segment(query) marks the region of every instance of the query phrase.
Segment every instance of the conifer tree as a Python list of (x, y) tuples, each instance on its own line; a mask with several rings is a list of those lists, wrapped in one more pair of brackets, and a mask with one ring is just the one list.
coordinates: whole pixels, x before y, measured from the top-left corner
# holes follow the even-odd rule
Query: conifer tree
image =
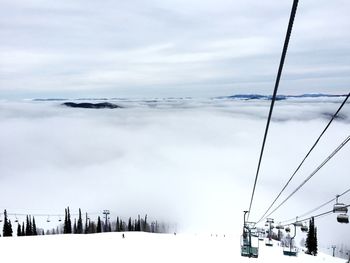
[(20, 223), (19, 225), (18, 223), (17, 232), (17, 236), (19, 236), (17, 237), (22, 236), (21, 227)]
[(8, 218), (7, 216), (7, 212), (5, 208), (4, 212), (4, 216), (3, 231), (3, 235), (4, 237), (11, 236), (12, 236), (13, 230), (12, 232), (12, 227), (11, 222)]
[(76, 233), (78, 234), (82, 234), (83, 232), (83, 226), (81, 213), (81, 209), (79, 207), (79, 217), (78, 219)]
[(10, 236), (12, 236), (13, 232), (12, 227), (11, 220), (8, 220), (9, 232)]
[(77, 224), (76, 219), (74, 219), (73, 232), (75, 234), (77, 234)]
[(25, 236), (25, 229), (24, 222), (22, 222), (22, 228), (21, 232), (22, 236)]
[(128, 231), (132, 231), (132, 222), (131, 217), (129, 217), (128, 226)]
[(97, 227), (96, 231), (98, 232), (96, 233), (101, 233), (102, 231), (102, 226), (100, 218), (100, 216), (98, 216)]
[(318, 246), (317, 231), (317, 227), (315, 227), (314, 240), (314, 249), (313, 253), (315, 257), (318, 253)]
[(89, 232), (89, 231), (88, 216), (86, 212), (85, 228), (85, 234), (88, 234)]
[(316, 256), (318, 252), (317, 243), (317, 227), (316, 229), (314, 223), (314, 219), (313, 216), (310, 220), (309, 225), (309, 229), (306, 240), (306, 245), (307, 251), (306, 253)]
[(70, 233), (71, 235), (72, 231), (72, 225), (71, 220), (69, 206), (67, 209), (67, 233)]
[(119, 217), (117, 217), (116, 226), (116, 232), (120, 232), (120, 228)]
[(32, 228), (32, 235), (38, 235), (37, 232), (35, 220), (34, 216), (33, 215)]
[(69, 207), (68, 206), (65, 210), (65, 214), (64, 229), (64, 234), (71, 234), (72, 232), (72, 226), (71, 222), (70, 215)]
[(26, 233), (25, 231), (26, 236), (30, 236), (32, 235), (31, 226), (30, 220), (28, 214), (26, 217)]

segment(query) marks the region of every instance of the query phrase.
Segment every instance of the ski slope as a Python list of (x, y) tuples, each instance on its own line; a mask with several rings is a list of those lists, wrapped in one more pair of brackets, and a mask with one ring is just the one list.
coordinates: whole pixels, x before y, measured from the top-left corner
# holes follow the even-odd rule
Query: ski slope
[(2, 262), (33, 262), (38, 263), (43, 262), (47, 263), (62, 262), (148, 262), (156, 263), (183, 262), (190, 262), (211, 263), (218, 262), (222, 263), (245, 262), (292, 262), (299, 263), (326, 262), (335, 263), (346, 262), (346, 260), (332, 257), (321, 253), (316, 257), (299, 253), (298, 257), (291, 257), (283, 256), (282, 248), (277, 246), (271, 247), (265, 247), (264, 242), (260, 242), (260, 253), (257, 259), (240, 257), (240, 251), (239, 236), (208, 235), (172, 234), (156, 234), (133, 232), (125, 232), (125, 238), (122, 238), (122, 233), (117, 233), (107, 233), (84, 235), (56, 235), (24, 237), (16, 237), (0, 238), (0, 254)]

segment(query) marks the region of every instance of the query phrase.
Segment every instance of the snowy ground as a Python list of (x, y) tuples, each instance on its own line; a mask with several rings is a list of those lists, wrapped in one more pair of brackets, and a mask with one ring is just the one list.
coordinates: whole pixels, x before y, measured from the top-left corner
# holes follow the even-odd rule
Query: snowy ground
[(277, 246), (271, 247), (265, 247), (264, 242), (260, 242), (260, 254), (258, 259), (245, 258), (240, 256), (239, 236), (193, 235), (177, 234), (179, 235), (161, 234), (137, 233), (125, 233), (125, 239), (122, 238), (122, 233), (109, 233), (85, 235), (63, 235), (24, 237), (0, 238), (0, 254), (3, 262), (48, 262), (52, 263), (57, 262), (142, 262), (153, 262), (151, 263), (164, 262), (218, 262), (222, 263), (229, 262), (290, 262), (301, 263), (324, 262), (347, 262), (343, 259), (335, 258), (321, 253), (316, 257), (311, 256), (300, 253), (298, 257), (289, 257), (283, 256), (281, 248)]

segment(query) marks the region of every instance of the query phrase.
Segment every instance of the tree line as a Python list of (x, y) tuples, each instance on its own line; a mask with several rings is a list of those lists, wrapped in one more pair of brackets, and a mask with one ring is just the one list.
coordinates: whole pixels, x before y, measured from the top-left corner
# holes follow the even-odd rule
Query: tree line
[[(17, 226), (17, 236), (25, 236), (61, 234), (87, 234), (107, 232), (115, 232), (138, 231), (156, 233), (165, 233), (169, 232), (169, 226), (164, 223), (158, 223), (158, 221), (149, 222), (146, 214), (142, 219), (140, 215), (134, 220), (131, 216), (125, 221), (120, 217), (118, 216), (115, 221), (111, 221), (108, 217), (102, 218), (99, 215), (96, 222), (90, 219), (86, 212), (84, 220), (84, 224), (81, 209), (79, 208), (78, 218), (74, 218), (73, 222), (71, 216), (69, 206), (65, 210), (65, 215), (64, 222), (56, 227), (46, 231), (46, 234), (43, 229), (38, 229), (36, 225), (35, 218), (29, 215), (26, 216), (26, 222), (19, 223), (16, 218)], [(13, 236), (12, 224), (10, 219), (8, 217), (6, 209), (4, 211), (3, 237)]]

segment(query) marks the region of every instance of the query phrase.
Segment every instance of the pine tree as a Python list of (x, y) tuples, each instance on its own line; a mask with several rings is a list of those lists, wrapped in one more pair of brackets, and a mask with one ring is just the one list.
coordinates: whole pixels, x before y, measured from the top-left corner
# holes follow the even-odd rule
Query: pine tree
[(21, 232), (22, 236), (25, 236), (25, 229), (24, 222), (22, 222), (22, 228)]
[(129, 217), (128, 226), (128, 231), (132, 231), (132, 222), (131, 217)]
[(13, 230), (12, 232), (12, 227), (11, 222), (8, 218), (7, 216), (7, 212), (5, 208), (4, 213), (4, 218), (3, 231), (3, 235), (4, 237), (11, 236), (12, 236)]
[(120, 220), (120, 224), (119, 227), (120, 231), (125, 231), (124, 226), (124, 224), (122, 220)]
[(77, 224), (77, 228), (76, 233), (78, 234), (82, 234), (83, 232), (83, 226), (81, 213), (81, 209), (79, 207), (79, 216)]
[(74, 219), (73, 232), (75, 234), (77, 234), (77, 224), (76, 219)]
[(306, 253), (316, 256), (318, 252), (317, 237), (317, 227), (316, 229), (314, 223), (314, 219), (313, 216), (310, 220), (309, 225), (309, 229), (306, 240), (306, 245), (307, 251)]
[(21, 227), (20, 223), (19, 225), (18, 223), (17, 231), (17, 235), (18, 237), (22, 236)]
[(89, 231), (88, 216), (86, 212), (85, 228), (85, 234), (88, 234), (89, 232)]
[(317, 232), (317, 227), (315, 227), (314, 238), (314, 249), (313, 254), (315, 257), (318, 253), (318, 247)]
[(65, 207), (65, 212), (64, 227), (64, 232), (63, 230), (64, 234), (67, 234), (67, 227), (68, 223), (67, 218), (67, 210)]
[(72, 226), (71, 222), (70, 215), (69, 207), (68, 206), (65, 210), (65, 214), (64, 227), (64, 234), (71, 234), (72, 232)]
[(26, 230), (25, 232), (26, 236), (31, 236), (32, 234), (31, 225), (30, 220), (28, 214), (26, 217)]
[(116, 226), (116, 232), (120, 232), (120, 228), (119, 217), (117, 217)]
[(9, 229), (9, 233), (11, 237), (13, 233), (12, 227), (11, 220), (8, 220)]
[(71, 234), (72, 232), (72, 225), (71, 220), (69, 207), (67, 207), (67, 233)]
[(38, 235), (37, 232), (35, 220), (34, 216), (33, 215), (32, 226), (32, 235), (36, 235), (34, 236)]
[(102, 231), (102, 226), (100, 218), (100, 216), (98, 216), (97, 227), (96, 231), (98, 232), (96, 233), (101, 233)]

